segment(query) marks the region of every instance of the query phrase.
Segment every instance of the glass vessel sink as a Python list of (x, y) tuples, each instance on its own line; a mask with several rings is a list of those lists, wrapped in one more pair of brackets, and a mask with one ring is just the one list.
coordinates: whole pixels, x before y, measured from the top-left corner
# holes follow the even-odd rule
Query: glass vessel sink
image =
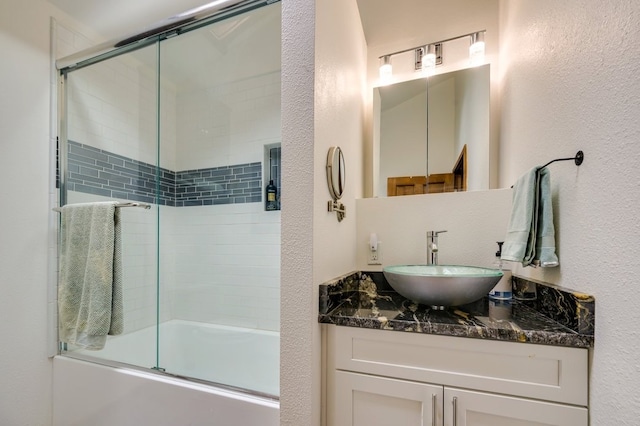
[(384, 276), (395, 291), (406, 298), (432, 307), (436, 309), (442, 309), (447, 306), (457, 306), (473, 302), (488, 294), (497, 283), (503, 275), (502, 271), (495, 269), (469, 266), (447, 265), (395, 265), (382, 268)]

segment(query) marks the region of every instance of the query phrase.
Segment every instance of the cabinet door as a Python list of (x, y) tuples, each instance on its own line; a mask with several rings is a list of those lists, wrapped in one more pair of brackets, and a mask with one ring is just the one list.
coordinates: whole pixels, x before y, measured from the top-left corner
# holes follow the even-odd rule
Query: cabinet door
[(588, 426), (588, 413), (586, 408), (551, 403), (539, 401), (450, 388), (444, 388), (444, 426)]
[(442, 407), (443, 387), (439, 386), (341, 371), (335, 371), (334, 380), (334, 385), (328, 389), (328, 400), (331, 401), (329, 409), (329, 426), (387, 426), (391, 425), (414, 426), (437, 426), (442, 425)]

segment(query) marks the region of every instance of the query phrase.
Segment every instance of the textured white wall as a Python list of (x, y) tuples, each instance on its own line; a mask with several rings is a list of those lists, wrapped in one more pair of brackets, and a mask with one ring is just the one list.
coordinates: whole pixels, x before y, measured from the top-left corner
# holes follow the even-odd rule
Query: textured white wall
[[(355, 200), (362, 197), (363, 93), (366, 87), (365, 75), (366, 67), (366, 46), (360, 23), (357, 6), (355, 0), (330, 0), (316, 3), (316, 40), (315, 53), (316, 65), (315, 90), (314, 180), (315, 209), (314, 222), (314, 282), (318, 284), (353, 270), (355, 263), (354, 247), (356, 231)], [(330, 198), (326, 175), (327, 152), (331, 146), (340, 146), (344, 153), (346, 173), (346, 185), (341, 201), (346, 206), (347, 214), (343, 222), (337, 222), (336, 214), (327, 212), (327, 203)]]
[(314, 100), (315, 57), (309, 52), (314, 52), (315, 22), (315, 0), (283, 1), (282, 9), (282, 177), (281, 274), (281, 300), (280, 391), (281, 425), (293, 426), (306, 425), (313, 426), (319, 424), (319, 407), (320, 389), (313, 384), (320, 378), (320, 339), (317, 321), (317, 288), (314, 284), (313, 267), (313, 219), (317, 209), (314, 205)]
[(501, 1), (502, 137), (501, 167), (503, 171), (501, 185), (507, 186), (529, 168), (554, 158), (572, 156), (579, 148), (585, 152), (585, 161), (579, 168), (569, 162), (550, 165), (560, 267), (548, 270), (528, 270), (522, 272), (541, 279), (593, 294), (596, 299), (596, 332), (590, 383), (591, 425), (637, 425), (640, 414), (640, 396), (637, 391), (640, 375), (638, 367), (640, 334), (636, 326), (640, 321), (636, 295), (640, 274), (637, 265), (640, 254), (640, 223), (637, 216), (640, 209), (640, 81), (638, 77), (640, 25), (640, 4), (635, 0), (619, 0), (604, 2), (594, 0)]
[(3, 183), (0, 189), (2, 204), (0, 211), (0, 256), (1, 286), (0, 311), (4, 320), (0, 324), (0, 334), (5, 342), (0, 349), (0, 375), (2, 382), (0, 389), (0, 425), (48, 425), (51, 417), (51, 363), (47, 356), (47, 267), (49, 204), (49, 113), (50, 109), (49, 40), (49, 15), (46, 4), (38, 0), (8, 0), (0, 2), (0, 50), (3, 56), (3, 65), (0, 69), (0, 132), (2, 136), (0, 162), (0, 177)]
[[(293, 2), (283, 2), (282, 100), (283, 110), (283, 172), (281, 330), (281, 425), (320, 425), (320, 328), (317, 322), (318, 283), (355, 269), (355, 199), (361, 196), (362, 97), (364, 85), (366, 51), (355, 0), (334, 0), (318, 2), (306, 0)], [(344, 149), (347, 172), (345, 194), (343, 200), (347, 207), (347, 217), (339, 224), (334, 213), (327, 213), (328, 193), (325, 170), (327, 151), (334, 144)]]

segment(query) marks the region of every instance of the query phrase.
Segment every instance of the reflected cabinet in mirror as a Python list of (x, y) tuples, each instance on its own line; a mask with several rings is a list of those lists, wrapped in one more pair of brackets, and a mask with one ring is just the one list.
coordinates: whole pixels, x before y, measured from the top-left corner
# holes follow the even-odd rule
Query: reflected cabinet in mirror
[(374, 113), (373, 124), (374, 152), (378, 152), (378, 158), (374, 158), (374, 180), (377, 184), (373, 195), (379, 197), (388, 196), (489, 189), (490, 179), (490, 65), (486, 65), (375, 88), (373, 96)]

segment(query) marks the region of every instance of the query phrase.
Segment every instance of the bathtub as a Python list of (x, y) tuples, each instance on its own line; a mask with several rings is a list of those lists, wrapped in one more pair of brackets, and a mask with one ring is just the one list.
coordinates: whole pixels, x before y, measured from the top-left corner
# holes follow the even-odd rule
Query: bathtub
[[(278, 383), (279, 345), (278, 333), (174, 320), (161, 324), (159, 332), (160, 364), (170, 375), (125, 365), (155, 366), (157, 329), (153, 327), (125, 335), (110, 337), (103, 351), (74, 351), (54, 358), (54, 419), (53, 426), (116, 425), (217, 425), (226, 426), (279, 425)], [(197, 378), (211, 383), (188, 380), (172, 375)]]

